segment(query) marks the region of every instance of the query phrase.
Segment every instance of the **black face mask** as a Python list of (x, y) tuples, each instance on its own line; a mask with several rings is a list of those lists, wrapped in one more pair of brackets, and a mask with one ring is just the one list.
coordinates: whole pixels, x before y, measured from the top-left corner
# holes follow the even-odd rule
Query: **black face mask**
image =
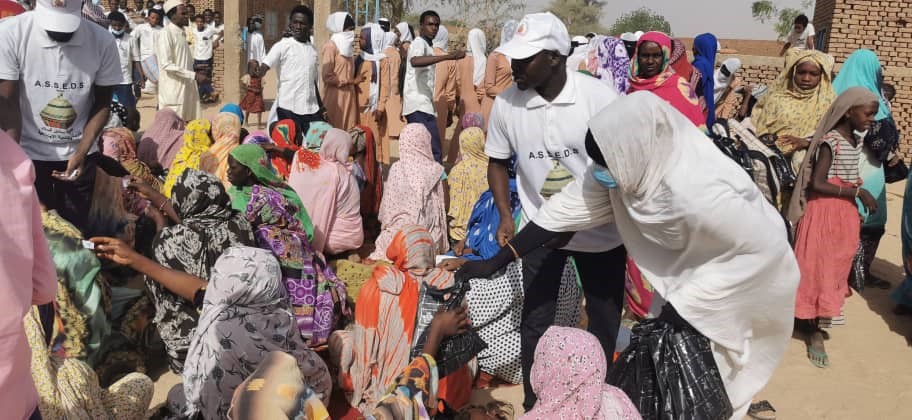
[(46, 31), (49, 37), (53, 40), (60, 43), (65, 43), (70, 41), (75, 33), (75, 32), (70, 33), (62, 32)]

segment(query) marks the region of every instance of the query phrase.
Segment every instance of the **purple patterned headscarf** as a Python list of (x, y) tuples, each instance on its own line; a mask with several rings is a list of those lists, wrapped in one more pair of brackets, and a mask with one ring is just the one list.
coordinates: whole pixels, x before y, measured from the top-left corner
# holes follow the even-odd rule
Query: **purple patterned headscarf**
[(251, 133), (243, 140), (243, 144), (255, 144), (260, 145), (273, 143), (270, 137), (262, 130), (258, 130)]
[(628, 89), (628, 74), (630, 59), (628, 55), (623, 41), (617, 38), (605, 36), (599, 36), (592, 41), (596, 48), (590, 48), (590, 55), (588, 63), (588, 70), (592, 75), (601, 80), (611, 80), (620, 94), (625, 96)]
[(463, 115), (461, 121), (461, 125), (463, 130), (467, 129), (471, 127), (475, 127), (485, 129), (484, 122), (484, 118), (482, 114), (474, 112), (468, 112)]

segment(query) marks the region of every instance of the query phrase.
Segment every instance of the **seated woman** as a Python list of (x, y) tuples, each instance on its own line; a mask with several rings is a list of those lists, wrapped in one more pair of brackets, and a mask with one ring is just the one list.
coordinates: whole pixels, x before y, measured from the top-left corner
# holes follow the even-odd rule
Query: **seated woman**
[(131, 373), (121, 378), (106, 389), (100, 386), (98, 376), (88, 364), (72, 355), (59, 353), (53, 344), (48, 347), (37, 308), (33, 308), (24, 318), (26, 335), (31, 352), (31, 373), (38, 392), (40, 417), (49, 420), (82, 419), (139, 419), (145, 417), (153, 396), (154, 384), (150, 378), (140, 373)]
[[(251, 246), (254, 242), (251, 226), (243, 214), (231, 209), (230, 200), (221, 183), (215, 176), (198, 170), (188, 169), (182, 174), (174, 188), (170, 203), (162, 197), (152, 197), (150, 207), (157, 209), (161, 208), (174, 215), (178, 223), (163, 229), (153, 243), (155, 260), (166, 267), (208, 280), (213, 266), (222, 253), (230, 247), (242, 245)], [(147, 279), (146, 284), (156, 308), (154, 322), (165, 344), (171, 369), (176, 373), (181, 372), (193, 332), (197, 324), (198, 314), (192, 303), (154, 281)]]
[(349, 161), (352, 145), (351, 136), (345, 131), (333, 128), (327, 131), (317, 161), (312, 161), (301, 151), (295, 154), (288, 183), (298, 194), (314, 225), (314, 235), (313, 246), (315, 251), (329, 255), (337, 255), (360, 248), (364, 240), (360, 201), (361, 195)]
[(212, 119), (212, 132), (213, 144), (201, 157), (199, 168), (214, 175), (221, 180), (226, 189), (230, 186), (227, 175), (228, 167), (228, 157), (230, 152), (240, 144), (241, 120), (235, 113), (229, 112), (221, 112)]
[(339, 326), (339, 322), (351, 316), (346, 304), (346, 289), (319, 254), (312, 249), (302, 229), (299, 221), (292, 216), (297, 210), (282, 195), (271, 189), (255, 185), (252, 190), (251, 199), (246, 212), (246, 216), (255, 229), (254, 235), (260, 248), (271, 251), (278, 260), (282, 270), (283, 282), (287, 290), (297, 325), (306, 343), (312, 347), (319, 347), (325, 345), (331, 332)]
[(211, 145), (211, 125), (208, 120), (198, 119), (187, 124), (183, 143), (169, 170), (163, 189), (164, 196), (169, 197), (177, 181), (186, 169), (200, 169), (201, 156), (207, 151)]
[(449, 223), (449, 236), (452, 241), (466, 241), (466, 229), (472, 209), (482, 193), (488, 189), (487, 174), (488, 158), (484, 152), (485, 142), (485, 135), (481, 128), (471, 127), (462, 131), (459, 136), (459, 140), (462, 159), (452, 168), (448, 177), (450, 192), (448, 217)]
[(418, 224), (429, 232), (432, 239), (431, 254), (438, 255), (449, 250), (444, 202), (444, 168), (434, 160), (430, 143), (430, 133), (422, 124), (408, 124), (400, 135), (399, 146), (400, 159), (392, 165), (384, 189), (385, 189), (379, 212), (379, 220), (383, 229), (375, 242), (376, 248), (369, 259), (376, 260), (387, 260), (387, 249), (395, 234), (405, 226)]
[(313, 240), (313, 226), (307, 211), (303, 205), (298, 194), (277, 176), (266, 152), (260, 145), (247, 144), (236, 147), (232, 150), (228, 159), (229, 166), (228, 177), (232, 185), (228, 190), (231, 200), (231, 205), (234, 210), (245, 213), (250, 202), (253, 186), (258, 185), (272, 189), (282, 194), (297, 210), (293, 216), (300, 221), (309, 242)]
[(377, 218), (383, 193), (382, 167), (376, 156), (376, 140), (373, 133), (369, 127), (360, 125), (348, 130), (353, 142), (352, 154), (353, 160), (352, 171), (358, 183), (359, 190), (361, 191), (360, 210), (364, 227), (364, 234), (367, 241), (372, 242), (379, 235), (380, 228)]
[(147, 165), (157, 175), (161, 175), (163, 171), (170, 168), (183, 143), (185, 127), (185, 123), (171, 108), (162, 108), (155, 115), (152, 125), (144, 131), (137, 148), (139, 159)]
[(564, 327), (551, 327), (544, 334), (537, 345), (530, 376), (532, 386), (538, 396), (538, 400), (533, 409), (520, 418), (523, 419), (559, 418), (564, 419), (600, 418), (622, 420), (641, 420), (640, 413), (623, 391), (604, 382), (608, 367), (607, 358), (599, 342), (595, 336), (583, 330)]
[(532, 221), (498, 255), (488, 261), (466, 263), (457, 275), (466, 278), (484, 277), (505, 264), (559, 236), (559, 232), (573, 232), (612, 222), (616, 225), (629, 254), (656, 289), (656, 299), (665, 299), (683, 319), (711, 341), (714, 358), (737, 419), (745, 416), (753, 396), (764, 387), (783, 356), (792, 333), (796, 291), (801, 274), (789, 243), (785, 222), (739, 165), (722, 155), (701, 131), (657, 96), (643, 93), (633, 93), (610, 104), (589, 122), (591, 134), (587, 139), (587, 152), (594, 162), (590, 175), (576, 180), (544, 205)]
[(260, 362), (272, 351), (281, 351), (294, 355), (306, 383), (310, 384), (323, 404), (328, 402), (332, 386), (330, 375), (322, 359), (305, 345), (296, 326), (281, 279), (281, 269), (275, 258), (266, 250), (241, 246), (229, 248), (216, 262), (209, 282), (190, 274), (166, 268), (137, 253), (121, 241), (111, 238), (91, 238), (96, 246), (95, 251), (101, 257), (135, 269), (188, 302), (200, 312), (200, 320), (192, 339), (186, 366), (182, 375), (185, 404), (180, 413), (190, 418), (198, 416), (208, 420), (226, 418), (232, 395), (239, 384), (259, 367)]
[(749, 100), (752, 92), (751, 87), (744, 83), (738, 73), (741, 67), (741, 60), (735, 57), (724, 60), (718, 69), (714, 72), (714, 98), (716, 106), (716, 118), (722, 120), (735, 119), (740, 120), (746, 117), (749, 104)]
[[(628, 93), (643, 91), (649, 91), (660, 97), (684, 115), (696, 126), (706, 131), (706, 119), (700, 106), (699, 99), (688, 79), (675, 72), (670, 63), (676, 62), (671, 57), (672, 40), (665, 34), (660, 32), (647, 32), (637, 41), (635, 56), (631, 61), (630, 82)], [(686, 61), (686, 54), (683, 54), (679, 60)]]
[(136, 142), (132, 131), (126, 128), (116, 128), (106, 130), (102, 135), (102, 150), (103, 154), (116, 160), (129, 172), (131, 176), (139, 179), (156, 189), (160, 190), (162, 185), (161, 181), (154, 175), (149, 167), (137, 157)]
[[(418, 308), (420, 286), (424, 284), (438, 288), (452, 287), (454, 279), (452, 273), (434, 267), (434, 247), (429, 233), (422, 226), (410, 225), (404, 227), (397, 232), (387, 250), (388, 258), (393, 262), (393, 266), (380, 266), (375, 269), (372, 278), (360, 289), (355, 310), (355, 323), (352, 329), (334, 333), (330, 340), (330, 361), (340, 368), (338, 382), (347, 395), (350, 404), (365, 414), (371, 413), (385, 393), (387, 387), (409, 362)], [(467, 403), (471, 389), (471, 379), (466, 367), (448, 376), (441, 384), (440, 395), (453, 407), (458, 409)]]

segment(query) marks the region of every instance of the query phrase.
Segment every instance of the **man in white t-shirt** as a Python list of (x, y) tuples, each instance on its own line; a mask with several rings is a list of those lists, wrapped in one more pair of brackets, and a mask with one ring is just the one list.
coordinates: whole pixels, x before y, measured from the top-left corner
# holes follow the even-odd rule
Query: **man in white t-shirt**
[(248, 31), (246, 48), (248, 57), (248, 62), (253, 59), (262, 65), (266, 55), (265, 43), (263, 36), (260, 31), (262, 24), (262, 20), (258, 16), (251, 19), (248, 23)]
[(199, 94), (200, 98), (203, 103), (210, 103), (214, 101), (214, 90), (212, 86), (214, 48), (218, 48), (218, 44), (215, 38), (217, 34), (216, 30), (208, 26), (203, 15), (197, 15), (195, 18), (195, 27), (192, 32), (194, 39), (193, 45), (194, 53), (194, 70), (199, 75), (197, 80), (201, 80), (198, 84)]
[(279, 120), (292, 118), (302, 133), (306, 133), (312, 122), (325, 121), (323, 115), (325, 111), (319, 94), (317, 81), (319, 76), (318, 65), (319, 59), (318, 54), (310, 40), (313, 27), (313, 12), (307, 7), (299, 4), (290, 11), (289, 26), (292, 36), (284, 38), (274, 45), (261, 63), (259, 74), (262, 78), (271, 69), (277, 69), (277, 93), (276, 114)]
[(141, 67), (144, 84), (143, 92), (149, 94), (154, 94), (157, 90), (156, 74), (158, 73), (157, 64), (153, 58), (155, 54), (155, 39), (158, 33), (163, 30), (163, 26), (164, 14), (161, 8), (152, 8), (148, 10), (147, 22), (138, 25), (131, 33), (139, 47)]
[[(525, 296), (520, 329), (526, 410), (531, 409), (537, 401), (529, 380), (535, 349), (541, 336), (554, 322), (562, 274), (569, 257), (573, 257), (586, 299), (589, 329), (599, 340), (609, 360), (614, 351), (623, 302), (626, 266), (626, 251), (614, 225), (605, 225), (575, 234), (566, 246), (556, 250), (556, 245), (524, 249), (523, 244), (534, 243), (530, 235), (548, 232), (530, 222), (549, 197), (577, 178), (586, 177), (592, 162), (586, 153), (585, 142), (589, 120), (618, 96), (614, 89), (594, 78), (567, 69), (566, 60), (572, 44), (565, 25), (550, 12), (526, 15), (518, 25), (514, 37), (496, 51), (510, 58), (515, 84), (496, 97), (490, 116), (485, 152), (490, 157), (488, 179), (501, 220), (496, 237), (503, 248), (496, 258), (482, 262), (469, 262), (456, 274), (460, 278), (488, 277), (502, 265), (521, 256)], [(515, 240), (511, 205), (508, 169), (511, 165), (511, 158), (515, 159), (516, 182), (522, 207), (521, 221), (526, 226)]]
[(94, 187), (98, 137), (109, 118), (113, 89), (122, 83), (123, 77), (114, 39), (108, 30), (83, 19), (81, 13), (82, 2), (73, 1), (37, 0), (35, 11), (6, 19), (0, 26), (0, 127), (18, 141), (34, 163), (36, 174), (36, 189), (42, 203), (82, 229), (85, 225)]
[(115, 39), (115, 43), (117, 48), (123, 80), (121, 84), (116, 87), (114, 92), (115, 98), (119, 103), (128, 109), (136, 109), (136, 98), (134, 94), (133, 71), (140, 72), (140, 58), (139, 49), (135, 39), (128, 33), (126, 33), (127, 20), (126, 16), (117, 11), (109, 13), (108, 18), (110, 22), (110, 30)]
[(815, 30), (813, 25), (805, 15), (800, 15), (794, 19), (793, 31), (789, 33), (786, 44), (782, 48), (780, 52), (780, 56), (784, 55), (787, 50), (791, 48), (795, 48), (801, 50), (815, 50)]
[(403, 109), (402, 114), (408, 123), (419, 123), (425, 126), (431, 134), (431, 144), (434, 157), (438, 162), (442, 162), (442, 146), (436, 119), (436, 113), (433, 99), (435, 86), (435, 65), (440, 62), (450, 60), (459, 60), (465, 56), (465, 52), (461, 49), (448, 54), (435, 55), (432, 43), (440, 28), (440, 16), (434, 11), (424, 11), (420, 17), (420, 35), (411, 44), (408, 51), (402, 97), (403, 103)]

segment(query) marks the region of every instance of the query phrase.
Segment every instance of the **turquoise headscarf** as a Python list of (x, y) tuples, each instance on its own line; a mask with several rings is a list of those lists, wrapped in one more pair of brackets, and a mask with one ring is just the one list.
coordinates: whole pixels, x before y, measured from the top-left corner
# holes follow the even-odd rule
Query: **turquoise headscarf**
[(879, 98), (880, 106), (875, 119), (879, 121), (888, 118), (892, 117), (890, 109), (886, 102), (881, 90), (883, 83), (882, 66), (875, 52), (865, 49), (859, 49), (849, 56), (839, 71), (837, 76), (833, 83), (833, 88), (838, 96), (852, 87), (863, 87), (875, 93)]
[(242, 126), (244, 123), (244, 113), (242, 109), (236, 104), (230, 103), (225, 105), (221, 108), (220, 112), (226, 112), (231, 113), (237, 115), (240, 120)]

